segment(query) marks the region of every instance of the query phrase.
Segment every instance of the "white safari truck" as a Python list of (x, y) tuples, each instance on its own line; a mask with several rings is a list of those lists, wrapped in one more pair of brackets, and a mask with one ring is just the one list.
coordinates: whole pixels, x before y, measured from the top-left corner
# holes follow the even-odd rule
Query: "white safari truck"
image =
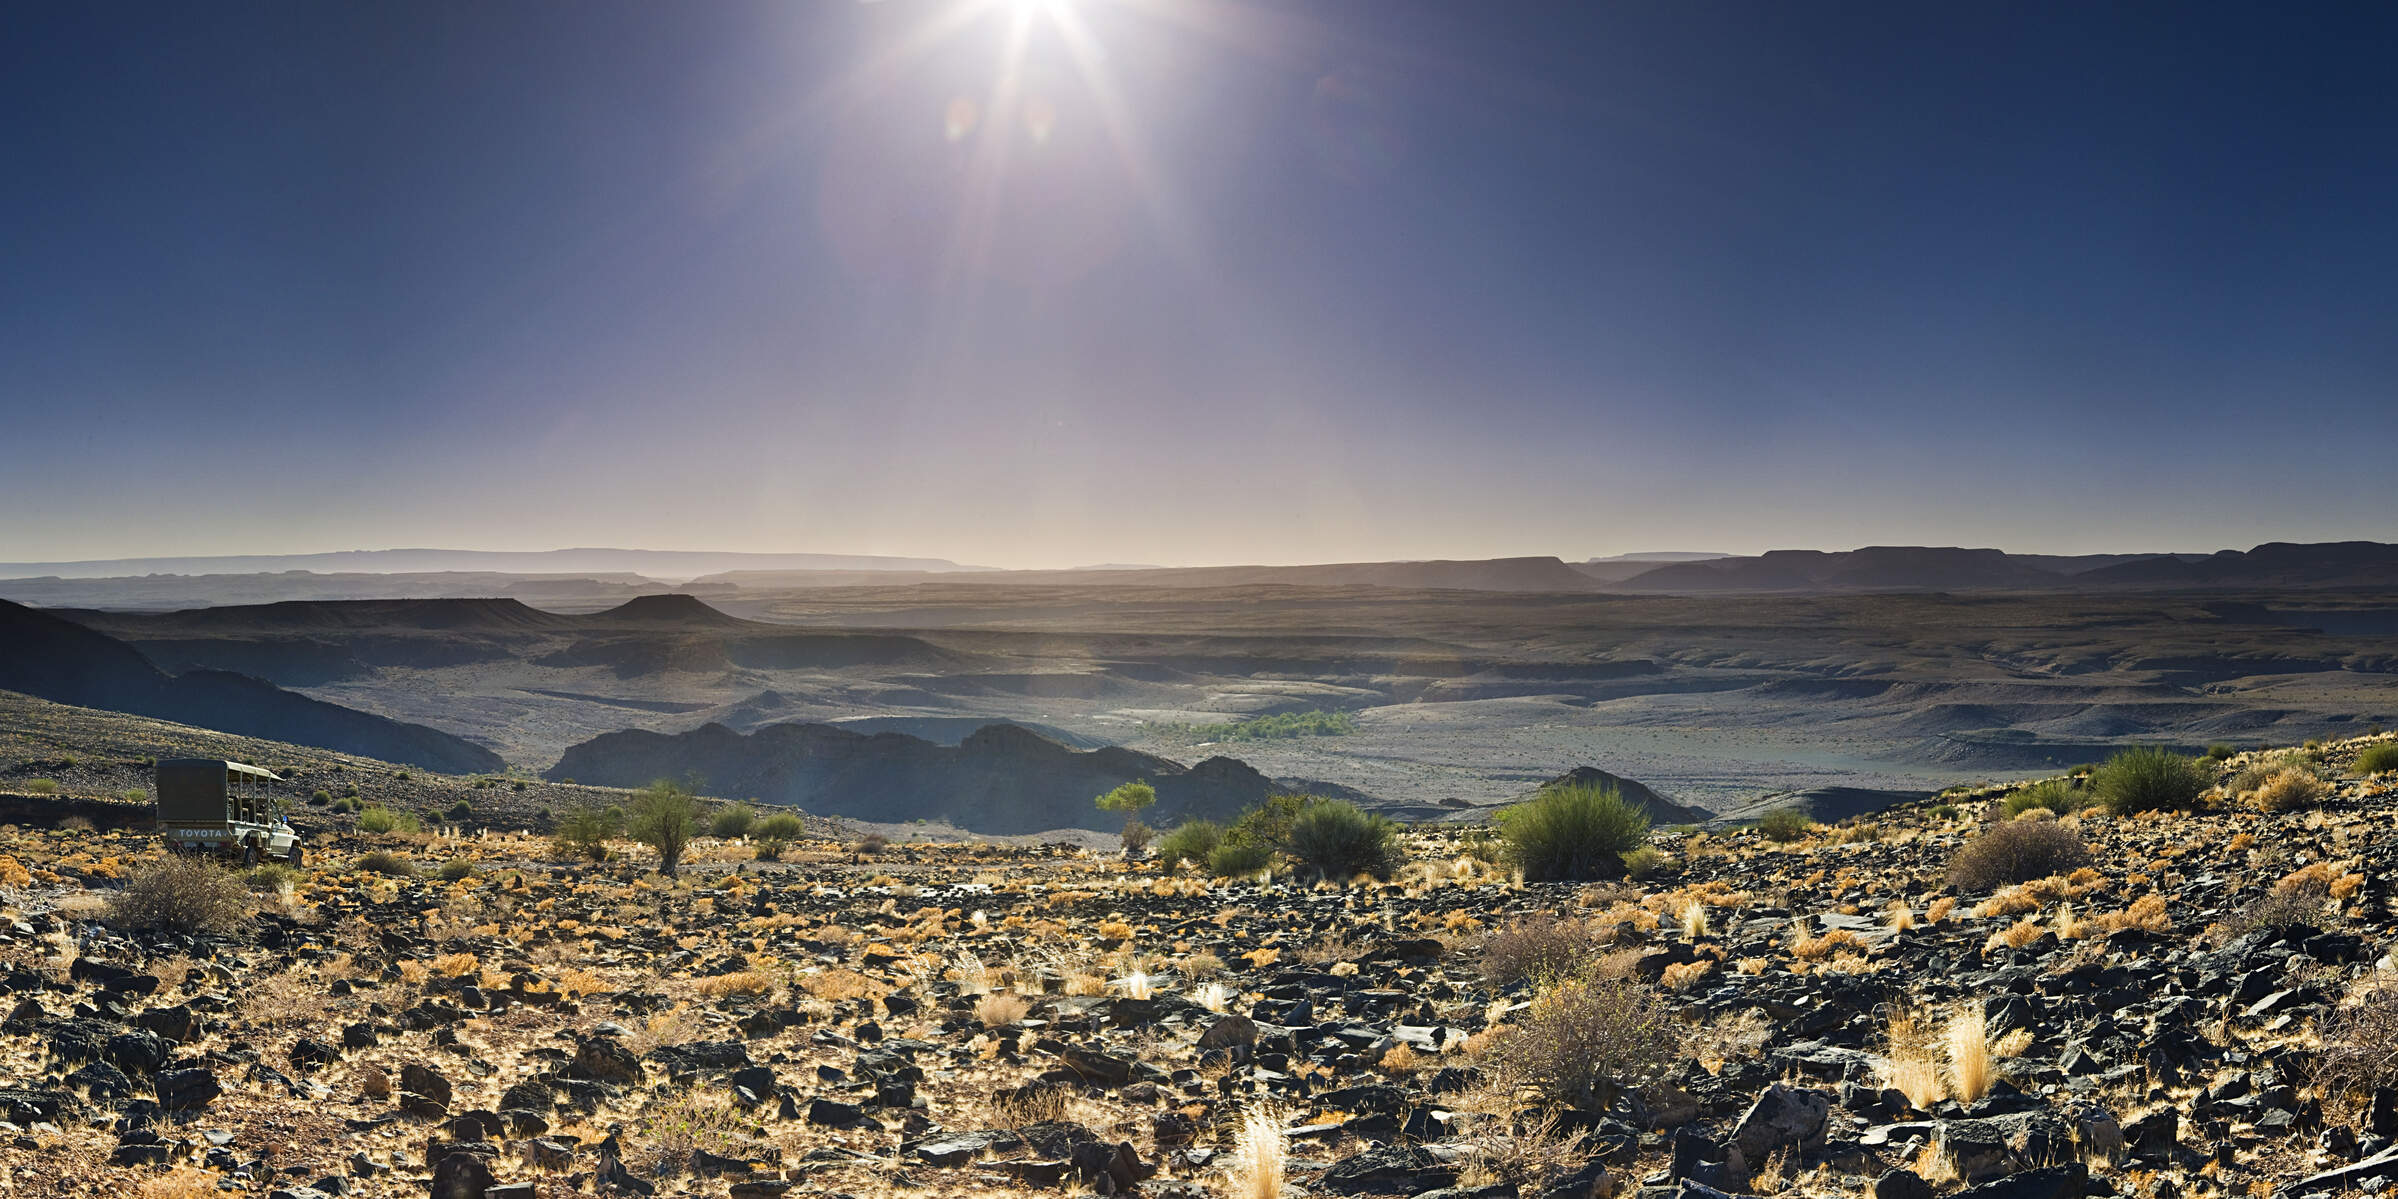
[(271, 792), (271, 785), (283, 781), (269, 771), (240, 763), (210, 759), (161, 759), (156, 763), (155, 778), (159, 827), (171, 851), (238, 856), (245, 866), (278, 858), (296, 867), (302, 864), (303, 850), (298, 836), (284, 818), (281, 802)]

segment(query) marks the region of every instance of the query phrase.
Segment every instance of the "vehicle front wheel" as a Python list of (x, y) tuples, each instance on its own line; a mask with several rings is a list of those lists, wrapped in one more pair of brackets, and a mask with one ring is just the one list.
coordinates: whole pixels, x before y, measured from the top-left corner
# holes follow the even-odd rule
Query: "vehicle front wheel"
[(286, 858), (287, 864), (295, 869), (303, 867), (303, 847), (296, 842), (290, 846)]
[(254, 843), (243, 846), (241, 860), (243, 867), (255, 867), (260, 857), (258, 848)]

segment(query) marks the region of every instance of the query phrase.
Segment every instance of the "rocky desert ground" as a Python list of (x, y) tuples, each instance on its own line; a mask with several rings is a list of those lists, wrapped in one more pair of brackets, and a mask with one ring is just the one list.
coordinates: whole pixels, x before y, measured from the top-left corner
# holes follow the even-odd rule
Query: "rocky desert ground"
[[(355, 814), (303, 807), (307, 864), (239, 873), (165, 855), (145, 831), (26, 820), (0, 833), (0, 1192), (32, 1196), (626, 1195), (855, 1196), (1011, 1194), (1587, 1196), (2122, 1196), (2372, 1194), (2398, 1182), (2398, 974), (2392, 974), (2392, 817), (2398, 794), (2386, 735), (2204, 761), (2206, 792), (2191, 808), (2118, 814), (2077, 781), (1960, 791), (1832, 827), (1789, 821), (1726, 832), (1650, 831), (1621, 878), (1530, 883), (1490, 831), (1449, 825), (1404, 829), (1388, 877), (1318, 877), (1286, 858), (1233, 878), (1064, 844), (879, 844), (817, 820), (762, 852), (756, 836), (699, 837), (670, 877), (647, 847), (619, 839), (596, 861), (495, 815), (449, 823), (446, 804), (512, 788), (417, 772), (385, 795), (426, 831), (367, 832)], [(10, 770), (20, 814), (93, 784), (30, 788), (27, 770), (96, 771), (50, 745)]]

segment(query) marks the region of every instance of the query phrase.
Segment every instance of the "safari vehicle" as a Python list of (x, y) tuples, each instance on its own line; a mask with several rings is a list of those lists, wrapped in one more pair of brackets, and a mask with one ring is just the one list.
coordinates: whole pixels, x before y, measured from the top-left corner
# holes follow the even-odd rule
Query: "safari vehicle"
[(299, 867), (304, 856), (300, 840), (285, 818), (269, 786), (282, 781), (270, 771), (239, 763), (212, 759), (159, 759), (155, 775), (159, 825), (171, 851), (238, 856), (245, 866), (273, 857)]

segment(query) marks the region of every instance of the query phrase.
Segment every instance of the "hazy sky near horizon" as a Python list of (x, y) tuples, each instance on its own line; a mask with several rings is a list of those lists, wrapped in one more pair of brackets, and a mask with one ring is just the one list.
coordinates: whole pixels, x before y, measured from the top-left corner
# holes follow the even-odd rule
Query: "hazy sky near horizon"
[(2398, 9), (2385, 5), (1715, 3), (1488, 4), (1435, 0), (818, 0), (441, 4), (250, 0), (236, 4), (36, 4), (16, 7), (0, 40), (0, 480), (0, 561), (426, 546), (521, 550), (573, 545), (927, 555), (992, 565), (1274, 562), (1935, 543), (2049, 552), (2237, 548), (2265, 540), (2398, 539), (2398, 91), (2388, 80)]

